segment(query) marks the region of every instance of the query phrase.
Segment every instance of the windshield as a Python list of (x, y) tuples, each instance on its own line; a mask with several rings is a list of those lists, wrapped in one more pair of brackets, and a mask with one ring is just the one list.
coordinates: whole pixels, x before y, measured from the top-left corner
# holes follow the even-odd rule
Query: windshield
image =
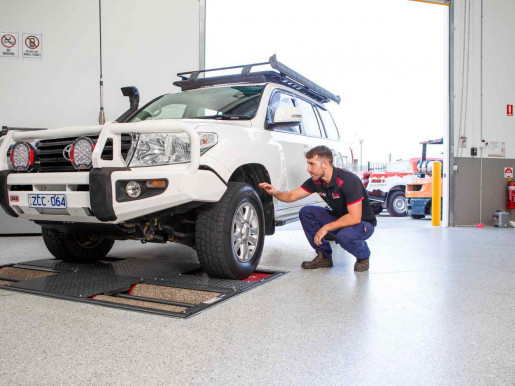
[(173, 94), (168, 94), (158, 98), (141, 109), (129, 122), (136, 122), (146, 120), (173, 119), (249, 119), (253, 118), (259, 105), (264, 85), (253, 85), (251, 86), (237, 86), (197, 89)]

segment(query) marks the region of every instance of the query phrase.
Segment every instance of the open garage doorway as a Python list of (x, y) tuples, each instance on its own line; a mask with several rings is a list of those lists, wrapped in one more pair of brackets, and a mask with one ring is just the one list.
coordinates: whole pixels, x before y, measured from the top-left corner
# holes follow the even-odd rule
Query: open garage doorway
[[(353, 157), (354, 171), (364, 177), (360, 172), (378, 172), (378, 184), (385, 184), (392, 174), (396, 180), (400, 168), (404, 168), (411, 181), (420, 171), (413, 169), (422, 155), (423, 147), (427, 147), (426, 158), (443, 160), (443, 205), (442, 226), (448, 226), (449, 210), (448, 198), (449, 132), (449, 9), (445, 1), (424, 2), (403, 0), (331, 1), (272, 1), (206, 0), (206, 23), (205, 68), (213, 68), (266, 61), (273, 54), (277, 54), (278, 59), (303, 75), (343, 98), (340, 104), (331, 103), (328, 107), (336, 120), (342, 140), (346, 143)], [(387, 190), (382, 198), (382, 216), (391, 216)], [(442, 138), (443, 145), (426, 146), (421, 143)], [(405, 195), (406, 179), (403, 174), (398, 184)], [(425, 220), (430, 219), (430, 209), (426, 207)], [(432, 221), (423, 221), (427, 226)]]

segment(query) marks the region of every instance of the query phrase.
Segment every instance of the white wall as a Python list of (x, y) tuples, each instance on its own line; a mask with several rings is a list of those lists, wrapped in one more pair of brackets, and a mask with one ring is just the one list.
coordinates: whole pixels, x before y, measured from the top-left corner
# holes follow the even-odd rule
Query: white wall
[[(99, 111), (99, 36), (98, 0), (0, 0), (0, 32), (18, 32), (20, 41), (23, 33), (42, 34), (42, 60), (28, 59), (19, 59), (0, 58), (0, 125), (19, 127), (58, 127), (97, 123)], [(102, 0), (103, 58), (104, 80), (104, 101), (107, 120), (114, 120), (129, 107), (128, 99), (122, 96), (119, 87), (133, 85), (139, 87), (141, 98), (140, 105), (163, 93), (180, 91), (172, 83), (177, 80), (176, 72), (199, 69), (201, 0)], [(39, 232), (39, 227), (28, 222), (9, 217), (0, 210), (0, 234), (11, 233), (30, 233)]]
[[(99, 105), (99, 38), (98, 1), (70, 0), (0, 0), (0, 31), (20, 33), (29, 32), (43, 35), (43, 60), (0, 58), (0, 125), (28, 127), (54, 127), (83, 124), (94, 124), (98, 121)], [(172, 83), (176, 78), (177, 72), (199, 68), (200, 30), (200, 0), (102, 0), (104, 91), (104, 101), (107, 120), (114, 120), (128, 108), (128, 99), (121, 95), (120, 86), (136, 85), (140, 90), (142, 104), (163, 93), (179, 91)]]
[(515, 158), (515, 116), (507, 116), (506, 109), (507, 104), (515, 105), (515, 47), (513, 43), (515, 39), (515, 1), (497, 0), (485, 0), (484, 6), (483, 71), (483, 136), (488, 142), (497, 141), (506, 141), (506, 158)]
[[(506, 108), (508, 104), (515, 105), (515, 50), (512, 43), (515, 39), (515, 1), (497, 0), (459, 0), (454, 2), (454, 112), (454, 166), (451, 199), (453, 216), (451, 223), (457, 225), (471, 225), (482, 222), (492, 226), (492, 213), (506, 206), (506, 181), (504, 174), (504, 167), (515, 167), (515, 116), (507, 117)], [(490, 157), (492, 142), (504, 142), (506, 147), (505, 158)], [(460, 145), (460, 136), (467, 136), (467, 145), (464, 149)], [(491, 144), (482, 151), (480, 147), (482, 139)], [(471, 147), (478, 147), (478, 156), (471, 156)], [(512, 211), (510, 219), (514, 220), (515, 212)]]
[[(515, 39), (515, 1), (497, 0), (483, 0), (483, 38), (481, 42), (481, 0), (457, 0), (454, 6), (455, 43), (454, 48), (455, 77), (454, 88), (455, 94), (454, 107), (454, 135), (455, 143), (454, 156), (471, 158), (470, 147), (480, 147), (481, 139), (491, 142), (506, 142), (506, 158), (515, 158), (515, 116), (508, 118), (505, 107), (509, 104), (515, 105), (515, 50), (512, 43)], [(459, 148), (459, 136), (467, 136), (467, 148)], [(470, 33), (465, 18), (465, 11), (470, 5)], [(484, 149), (484, 157), (488, 158), (488, 149)], [(483, 95), (483, 104), (481, 110), (481, 86)], [(483, 48), (483, 60), (481, 60), (481, 43)]]

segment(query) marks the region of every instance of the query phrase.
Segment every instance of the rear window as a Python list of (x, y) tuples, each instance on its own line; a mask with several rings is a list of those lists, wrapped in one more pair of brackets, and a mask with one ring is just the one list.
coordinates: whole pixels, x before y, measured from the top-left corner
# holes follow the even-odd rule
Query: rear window
[(328, 111), (317, 107), (317, 108), (322, 119), (323, 124), (327, 134), (328, 139), (337, 140), (339, 139), (339, 134), (337, 128), (331, 115)]

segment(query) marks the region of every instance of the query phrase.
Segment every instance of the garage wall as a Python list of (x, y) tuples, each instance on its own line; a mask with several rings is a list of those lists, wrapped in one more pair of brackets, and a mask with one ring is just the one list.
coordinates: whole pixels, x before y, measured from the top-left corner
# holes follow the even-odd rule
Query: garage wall
[[(481, 221), (488, 225), (492, 223), (492, 214), (495, 210), (505, 208), (506, 184), (504, 177), (504, 167), (515, 167), (515, 116), (507, 116), (507, 104), (515, 105), (515, 51), (510, 43), (515, 40), (515, 2), (498, 0), (463, 0), (454, 2), (454, 116), (454, 146), (453, 150), (455, 170), (453, 174), (453, 193), (451, 197), (452, 212), (451, 223), (455, 225), (471, 225)], [(505, 157), (493, 157), (493, 142), (505, 142)], [(478, 147), (478, 156), (471, 156), (471, 147)], [(465, 147), (460, 146), (460, 140), (463, 136), (467, 137)], [(489, 144), (485, 148), (480, 148), (483, 139)], [(482, 192), (481, 191), (481, 170), (483, 175)], [(515, 220), (515, 214), (511, 213), (511, 220)], [(481, 19), (484, 23), (481, 30)]]
[[(68, 0), (23, 0), (9, 1), (2, 1), (0, 16), (0, 31), (21, 33), (25, 32), (43, 34), (42, 60), (0, 58), (0, 85), (2, 102), (0, 106), (0, 124), (11, 126), (56, 127), (81, 124), (94, 124), (98, 121), (99, 103), (99, 36), (98, 1)], [(177, 72), (199, 68), (200, 33), (200, 0), (102, 0), (104, 92), (106, 119), (113, 120), (128, 108), (128, 100), (121, 95), (120, 86), (135, 85), (140, 89), (142, 103), (164, 93), (179, 90), (172, 85)]]
[[(98, 123), (99, 107), (99, 20), (98, 1), (70, 0), (2, 0), (0, 7), (0, 32), (18, 32), (20, 41), (23, 33), (42, 34), (42, 59), (28, 59), (16, 58), (0, 58), (0, 125), (19, 127), (45, 127), (50, 128), (84, 124), (89, 125)], [(121, 95), (120, 86), (135, 85), (140, 89), (141, 105), (163, 93), (180, 91), (172, 83), (177, 80), (176, 72), (200, 68), (202, 59), (201, 22), (204, 0), (102, 0), (103, 65), (104, 79), (104, 100), (106, 120), (114, 120), (129, 107), (128, 99)], [(13, 229), (19, 230), (11, 220), (1, 212), (0, 217), (0, 234)]]

